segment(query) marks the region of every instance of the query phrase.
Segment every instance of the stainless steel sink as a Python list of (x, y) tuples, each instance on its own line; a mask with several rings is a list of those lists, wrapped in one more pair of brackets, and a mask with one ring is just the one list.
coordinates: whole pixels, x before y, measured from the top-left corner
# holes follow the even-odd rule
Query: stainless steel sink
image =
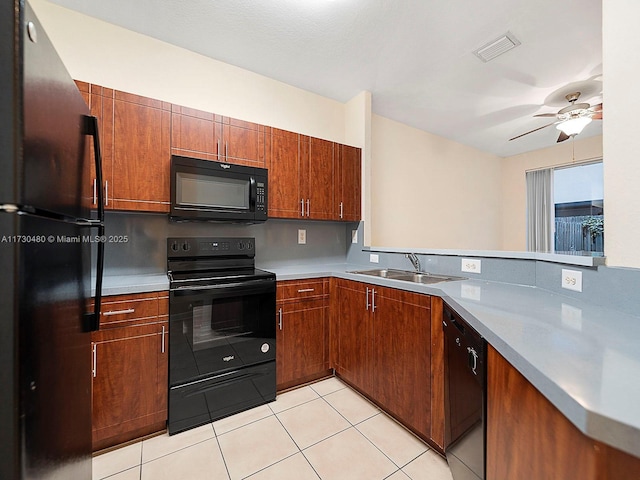
[(419, 272), (390, 269), (371, 269), (373, 270), (352, 271), (348, 273), (360, 274), (410, 282), (424, 284), (431, 284), (446, 281), (462, 280), (466, 278), (462, 277), (437, 275), (425, 272)]

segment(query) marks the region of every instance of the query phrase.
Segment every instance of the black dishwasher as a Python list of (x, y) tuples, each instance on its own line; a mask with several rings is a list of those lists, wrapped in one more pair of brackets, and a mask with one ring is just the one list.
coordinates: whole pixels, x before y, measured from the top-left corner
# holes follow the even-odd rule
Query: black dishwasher
[(486, 365), (485, 361), (486, 341), (471, 327), (445, 304), (443, 314), (443, 325), (445, 341), (445, 452), (454, 480), (485, 480), (486, 401)]

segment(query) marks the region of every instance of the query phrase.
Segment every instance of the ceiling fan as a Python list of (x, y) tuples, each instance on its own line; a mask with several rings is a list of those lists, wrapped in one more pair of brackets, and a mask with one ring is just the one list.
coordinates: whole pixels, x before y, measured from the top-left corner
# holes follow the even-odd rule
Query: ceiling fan
[(561, 109), (556, 113), (546, 113), (534, 115), (534, 117), (554, 117), (558, 120), (551, 123), (512, 138), (509, 141), (516, 139), (547, 127), (553, 125), (557, 125), (557, 128), (560, 132), (557, 142), (562, 142), (573, 136), (579, 134), (587, 124), (594, 120), (602, 120), (602, 103), (592, 106), (587, 103), (576, 103), (581, 93), (579, 92), (573, 92), (565, 96), (570, 105)]

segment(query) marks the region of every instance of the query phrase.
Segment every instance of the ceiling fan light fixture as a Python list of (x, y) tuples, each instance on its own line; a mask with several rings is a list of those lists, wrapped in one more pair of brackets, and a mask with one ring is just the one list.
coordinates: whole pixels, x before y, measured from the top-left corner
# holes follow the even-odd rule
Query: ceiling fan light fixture
[(560, 123), (555, 127), (564, 133), (569, 136), (580, 134), (583, 130), (592, 120), (589, 116), (580, 116), (582, 117), (573, 118)]

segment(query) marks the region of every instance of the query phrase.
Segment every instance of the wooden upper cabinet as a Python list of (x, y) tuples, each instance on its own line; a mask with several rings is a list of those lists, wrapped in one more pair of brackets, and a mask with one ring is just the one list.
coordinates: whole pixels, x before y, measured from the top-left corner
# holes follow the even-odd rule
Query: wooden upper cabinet
[(305, 202), (305, 217), (310, 219), (329, 220), (334, 219), (334, 198), (333, 194), (334, 174), (333, 164), (334, 160), (334, 143), (326, 140), (306, 136), (302, 137), (301, 146), (302, 170), (301, 179), (303, 198)]
[(98, 188), (104, 188), (106, 182), (112, 183), (112, 141), (113, 127), (112, 123), (113, 117), (113, 90), (76, 80), (75, 82), (82, 96), (89, 108), (91, 115), (97, 117), (102, 158), (103, 174), (103, 182), (101, 186), (97, 184), (95, 164), (95, 155), (92, 139), (87, 143), (88, 147), (86, 156), (86, 160), (89, 167), (89, 175), (83, 189), (86, 197), (90, 198), (90, 204), (92, 208), (97, 208)]
[(170, 174), (170, 156), (171, 104), (157, 100), (117, 91), (115, 91), (113, 112), (113, 185), (108, 185), (108, 206), (115, 209), (169, 212)]
[(265, 168), (265, 127), (262, 125), (243, 121), (227, 117), (223, 117), (223, 122), (222, 129), (223, 135), (222, 150), (220, 154), (226, 162), (237, 164)]
[(217, 161), (221, 139), (222, 123), (222, 117), (211, 113), (172, 104), (171, 149), (172, 154)]
[(171, 153), (184, 156), (263, 168), (265, 167), (265, 126), (190, 108), (172, 104), (171, 127)]
[(360, 148), (339, 144), (335, 144), (334, 183), (334, 218), (345, 221), (360, 221), (361, 217), (361, 150)]
[(269, 171), (268, 185), (269, 197), (268, 213), (269, 217), (288, 218), (302, 218), (302, 199), (300, 174), (301, 170), (300, 147), (300, 135), (292, 132), (270, 128), (266, 140), (266, 149), (267, 167)]

